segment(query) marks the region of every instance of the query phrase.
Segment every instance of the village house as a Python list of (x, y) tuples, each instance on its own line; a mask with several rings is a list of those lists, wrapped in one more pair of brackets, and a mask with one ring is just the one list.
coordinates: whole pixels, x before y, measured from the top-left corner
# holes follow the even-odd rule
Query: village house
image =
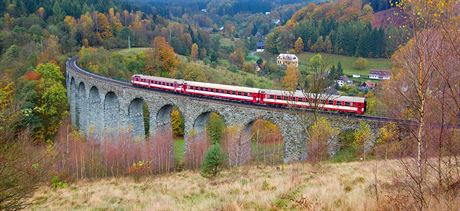
[(386, 70), (371, 70), (370, 74), (369, 72), (369, 77), (370, 79), (385, 80), (389, 80), (391, 77), (391, 72)]
[(363, 82), (359, 87), (359, 88), (361, 91), (366, 92), (370, 90), (375, 88), (376, 87), (376, 83), (371, 81), (365, 81), (367, 82)]
[(345, 85), (353, 85), (353, 81), (346, 76), (344, 75), (345, 76), (340, 76), (338, 80), (336, 81), (338, 86), (341, 87)]
[(293, 66), (298, 67), (298, 57), (296, 55), (292, 54), (280, 54), (277, 58), (277, 64), (280, 65), (295, 65)]
[(264, 46), (265, 48), (264, 43), (265, 42), (257, 42), (256, 45), (256, 52), (264, 52)]

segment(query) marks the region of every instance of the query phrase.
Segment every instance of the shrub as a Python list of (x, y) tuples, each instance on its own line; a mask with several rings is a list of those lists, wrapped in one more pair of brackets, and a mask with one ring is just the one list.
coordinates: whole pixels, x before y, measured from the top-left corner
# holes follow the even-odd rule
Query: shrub
[(208, 136), (204, 133), (194, 134), (195, 133), (193, 130), (189, 132), (189, 137), (188, 142), (185, 147), (186, 147), (185, 152), (184, 158), (184, 162), (185, 166), (189, 169), (198, 169), (210, 145), (208, 140)]
[(224, 161), (224, 156), (222, 152), (220, 144), (214, 144), (207, 152), (203, 161), (201, 165), (201, 174), (203, 177), (210, 178), (215, 177), (222, 169), (222, 168)]
[(243, 71), (250, 73), (253, 73), (254, 72), (254, 68), (252, 64), (248, 63), (245, 63), (243, 67)]
[(355, 62), (354, 64), (354, 68), (360, 70), (364, 70), (367, 66), (368, 65), (368, 61), (366, 59), (362, 58), (358, 58)]
[(245, 82), (245, 85), (249, 87), (254, 87), (255, 82), (253, 82), (255, 81), (249, 78), (247, 78)]
[(51, 180), (51, 186), (53, 189), (57, 189), (66, 188), (68, 186), (66, 182), (62, 181), (58, 176), (53, 176)]

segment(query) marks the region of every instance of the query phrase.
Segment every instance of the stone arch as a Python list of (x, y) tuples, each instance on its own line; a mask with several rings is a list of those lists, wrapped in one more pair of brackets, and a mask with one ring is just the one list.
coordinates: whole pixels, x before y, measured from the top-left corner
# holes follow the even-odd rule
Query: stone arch
[(121, 115), (120, 114), (120, 102), (117, 95), (114, 92), (110, 91), (105, 95), (104, 100), (104, 113), (103, 111), (104, 119), (104, 133), (111, 134), (115, 136), (117, 135), (118, 131), (120, 128)]
[(78, 85), (76, 99), (76, 122), (77, 128), (78, 128), (82, 131), (86, 131), (87, 123), (87, 105), (86, 100), (87, 102), (86, 92), (86, 88), (85, 84), (82, 80)]
[(173, 104), (166, 104), (161, 107), (156, 113), (151, 115), (155, 115), (154, 119), (156, 120), (155, 124), (156, 126), (155, 130), (160, 133), (165, 132), (170, 132), (172, 129), (171, 117), (171, 113), (174, 107), (178, 109), (181, 116), (184, 117), (184, 114), (181, 109), (177, 105)]
[[(286, 136), (283, 132), (279, 122), (275, 119), (268, 117), (258, 117), (248, 120), (243, 126), (240, 136), (239, 148), (241, 156), (237, 164), (241, 164), (251, 162), (249, 161), (272, 163), (283, 161), (286, 149)], [(276, 130), (278, 130), (282, 137), (274, 137), (279, 134), (267, 134), (262, 127), (262, 131), (259, 133), (252, 134), (254, 126), (258, 121), (265, 121), (270, 123), (276, 126)], [(269, 141), (269, 144), (264, 142)]]
[(203, 112), (197, 116), (193, 122), (193, 129), (196, 133), (200, 133), (205, 131), (207, 122), (208, 122), (209, 118), (212, 113), (215, 113), (222, 117), (226, 125), (228, 125), (228, 123), (223, 115), (217, 111), (211, 110), (209, 111), (207, 111)]
[(73, 125), (76, 125), (76, 85), (75, 78), (72, 76), (70, 80), (69, 90), (68, 94), (69, 100), (71, 117), (71, 121)]
[(145, 138), (145, 135), (146, 127), (144, 123), (144, 99), (139, 97), (134, 99), (130, 102), (128, 109), (129, 127), (132, 133), (134, 139)]
[(89, 137), (93, 138), (98, 139), (100, 135), (103, 122), (101, 122), (102, 117), (101, 112), (102, 112), (101, 103), (101, 99), (99, 90), (96, 86), (92, 86), (90, 89), (87, 102), (88, 104), (88, 126), (87, 130)]

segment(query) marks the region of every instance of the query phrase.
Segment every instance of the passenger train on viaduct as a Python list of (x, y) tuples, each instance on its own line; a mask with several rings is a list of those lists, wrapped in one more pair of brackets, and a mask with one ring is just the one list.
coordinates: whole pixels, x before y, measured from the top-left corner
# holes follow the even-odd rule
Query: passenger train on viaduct
[(301, 91), (289, 92), (287, 91), (264, 89), (226, 85), (191, 81), (187, 81), (180, 79), (175, 79), (142, 75), (138, 74), (132, 76), (131, 82), (133, 86), (150, 89), (166, 91), (193, 96), (214, 98), (238, 102), (242, 102), (262, 106), (285, 107), (311, 108), (312, 105), (318, 108), (328, 111), (334, 111), (342, 113), (351, 113), (363, 115), (366, 110), (366, 99), (362, 97), (332, 95), (316, 97), (312, 94), (308, 94)]

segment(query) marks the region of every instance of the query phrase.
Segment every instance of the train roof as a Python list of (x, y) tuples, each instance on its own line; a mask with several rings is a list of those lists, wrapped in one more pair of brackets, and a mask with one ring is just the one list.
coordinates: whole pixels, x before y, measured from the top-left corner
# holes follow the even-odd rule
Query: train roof
[[(309, 96), (312, 98), (316, 95), (309, 93), (304, 93), (298, 89), (293, 93), (289, 91), (264, 89), (245, 87), (210, 83), (190, 81), (186, 81), (182, 79), (175, 79), (153, 76), (149, 76), (140, 74), (136, 74), (132, 77), (138, 76), (145, 79), (152, 80), (162, 81), (170, 83), (175, 83), (175, 82), (179, 84), (186, 83), (191, 86), (205, 87), (210, 88), (216, 89), (220, 89), (245, 92), (256, 93), (262, 91), (269, 95), (279, 95), (299, 97), (304, 97)], [(364, 103), (365, 101), (364, 97), (347, 96), (333, 95), (323, 95), (319, 98), (324, 99), (341, 101), (352, 102), (359, 102)]]
[(237, 91), (246, 92), (257, 93), (261, 90), (260, 89), (256, 88), (245, 87), (229, 85), (216, 84), (212, 83), (197, 82), (191, 81), (184, 81), (189, 85), (193, 86), (206, 87), (216, 89), (232, 90)]
[[(267, 95), (280, 95), (298, 97), (305, 97), (314, 98), (316, 94), (310, 93), (305, 93), (299, 90), (297, 90), (294, 92), (279, 90), (273, 90), (272, 90), (265, 89), (260, 91), (264, 91)], [(362, 97), (348, 96), (332, 95), (323, 94), (318, 98), (323, 99), (351, 102), (359, 102), (364, 103), (366, 98)]]
[(173, 83), (175, 82), (181, 84), (185, 81), (182, 79), (175, 79), (162, 77), (152, 76), (144, 75), (140, 74), (136, 74), (134, 75), (133, 76), (133, 77), (138, 76), (144, 79), (159, 81), (165, 81), (163, 82)]

